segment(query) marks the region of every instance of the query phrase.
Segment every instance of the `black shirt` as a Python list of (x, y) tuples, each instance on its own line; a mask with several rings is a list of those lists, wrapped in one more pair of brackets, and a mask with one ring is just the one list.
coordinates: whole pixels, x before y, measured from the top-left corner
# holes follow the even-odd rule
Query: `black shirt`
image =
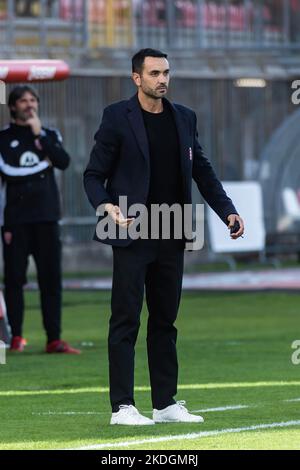
[[(166, 104), (162, 113), (154, 113), (148, 112), (142, 109), (143, 118), (148, 138), (150, 157), (150, 172), (151, 170), (149, 192), (147, 202), (148, 211), (150, 212), (151, 204), (161, 204), (165, 203), (170, 206), (175, 203), (183, 205), (183, 188), (180, 157), (180, 146), (176, 124), (172, 112)], [(171, 223), (171, 237), (172, 239), (173, 228)]]
[(54, 173), (54, 167), (63, 170), (68, 167), (70, 159), (66, 151), (64, 150), (59, 132), (53, 129), (43, 128), (41, 133), (41, 137), (37, 140), (33, 134), (29, 126), (20, 126), (12, 123), (9, 127), (0, 131), (0, 153), (4, 162), (12, 167), (17, 169), (33, 167), (43, 160), (47, 157), (51, 162), (52, 166), (39, 173), (24, 177), (2, 174), (2, 178), (6, 184), (6, 203), (4, 213), (4, 224), (6, 228), (15, 225), (27, 223), (57, 221), (60, 217), (60, 206), (59, 195)]

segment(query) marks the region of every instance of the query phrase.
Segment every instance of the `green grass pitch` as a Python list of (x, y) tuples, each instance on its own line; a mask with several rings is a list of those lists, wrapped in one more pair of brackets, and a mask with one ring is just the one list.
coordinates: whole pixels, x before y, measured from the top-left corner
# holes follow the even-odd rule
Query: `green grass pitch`
[[(24, 335), (29, 343), (25, 353), (20, 355), (7, 353), (7, 365), (0, 365), (0, 449), (59, 449), (95, 446), (119, 449), (184, 449), (300, 449), (300, 365), (292, 365), (292, 342), (300, 338), (300, 295), (284, 293), (240, 294), (207, 294), (195, 292), (183, 294), (178, 321), (178, 349), (180, 368), (178, 399), (186, 400), (189, 410), (202, 410), (205, 424), (164, 424), (142, 428), (109, 426), (110, 410), (108, 395), (107, 333), (110, 310), (110, 292), (64, 292), (64, 337), (76, 347), (84, 343), (82, 356), (47, 355), (43, 353), (45, 340), (41, 325), (38, 294), (26, 293), (26, 318)], [(150, 416), (151, 407), (145, 342), (146, 310), (144, 306), (141, 329), (136, 350), (136, 404), (139, 409)]]

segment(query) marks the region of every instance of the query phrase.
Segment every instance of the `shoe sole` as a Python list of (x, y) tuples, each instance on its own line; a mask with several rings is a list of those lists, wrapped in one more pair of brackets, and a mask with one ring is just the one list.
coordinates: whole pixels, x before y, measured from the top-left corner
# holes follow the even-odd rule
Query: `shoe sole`
[(156, 423), (154, 422), (152, 423), (145, 423), (141, 424), (135, 423), (136, 424), (130, 423), (110, 423), (110, 425), (114, 425), (129, 426), (146, 426), (153, 425)]
[(198, 421), (190, 421), (174, 420), (154, 420), (154, 422), (158, 424), (163, 423), (186, 423), (199, 424), (204, 423), (204, 420)]

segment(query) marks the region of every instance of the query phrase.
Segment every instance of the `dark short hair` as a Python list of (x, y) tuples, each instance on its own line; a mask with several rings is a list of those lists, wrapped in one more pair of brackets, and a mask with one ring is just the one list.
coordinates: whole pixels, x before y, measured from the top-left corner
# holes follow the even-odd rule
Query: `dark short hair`
[(10, 93), (9, 95), (8, 102), (8, 106), (10, 109), (10, 113), (12, 118), (16, 118), (16, 113), (10, 107), (15, 106), (16, 102), (23, 97), (24, 94), (28, 92), (29, 93), (36, 98), (39, 103), (40, 99), (37, 91), (32, 87), (28, 85), (19, 85), (15, 87), (14, 87)]
[(132, 59), (132, 72), (135, 73), (139, 73), (139, 75), (142, 71), (144, 62), (146, 57), (166, 58), (167, 60), (168, 55), (158, 50), (153, 49), (149, 48), (144, 48), (146, 49), (142, 49), (135, 54)]

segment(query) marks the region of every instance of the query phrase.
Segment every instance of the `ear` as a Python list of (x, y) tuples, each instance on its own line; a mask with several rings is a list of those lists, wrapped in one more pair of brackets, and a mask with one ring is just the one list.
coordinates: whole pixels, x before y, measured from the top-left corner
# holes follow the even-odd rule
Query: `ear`
[(135, 72), (133, 73), (132, 74), (132, 78), (136, 86), (139, 86), (137, 87), (141, 86), (141, 79), (139, 74)]

